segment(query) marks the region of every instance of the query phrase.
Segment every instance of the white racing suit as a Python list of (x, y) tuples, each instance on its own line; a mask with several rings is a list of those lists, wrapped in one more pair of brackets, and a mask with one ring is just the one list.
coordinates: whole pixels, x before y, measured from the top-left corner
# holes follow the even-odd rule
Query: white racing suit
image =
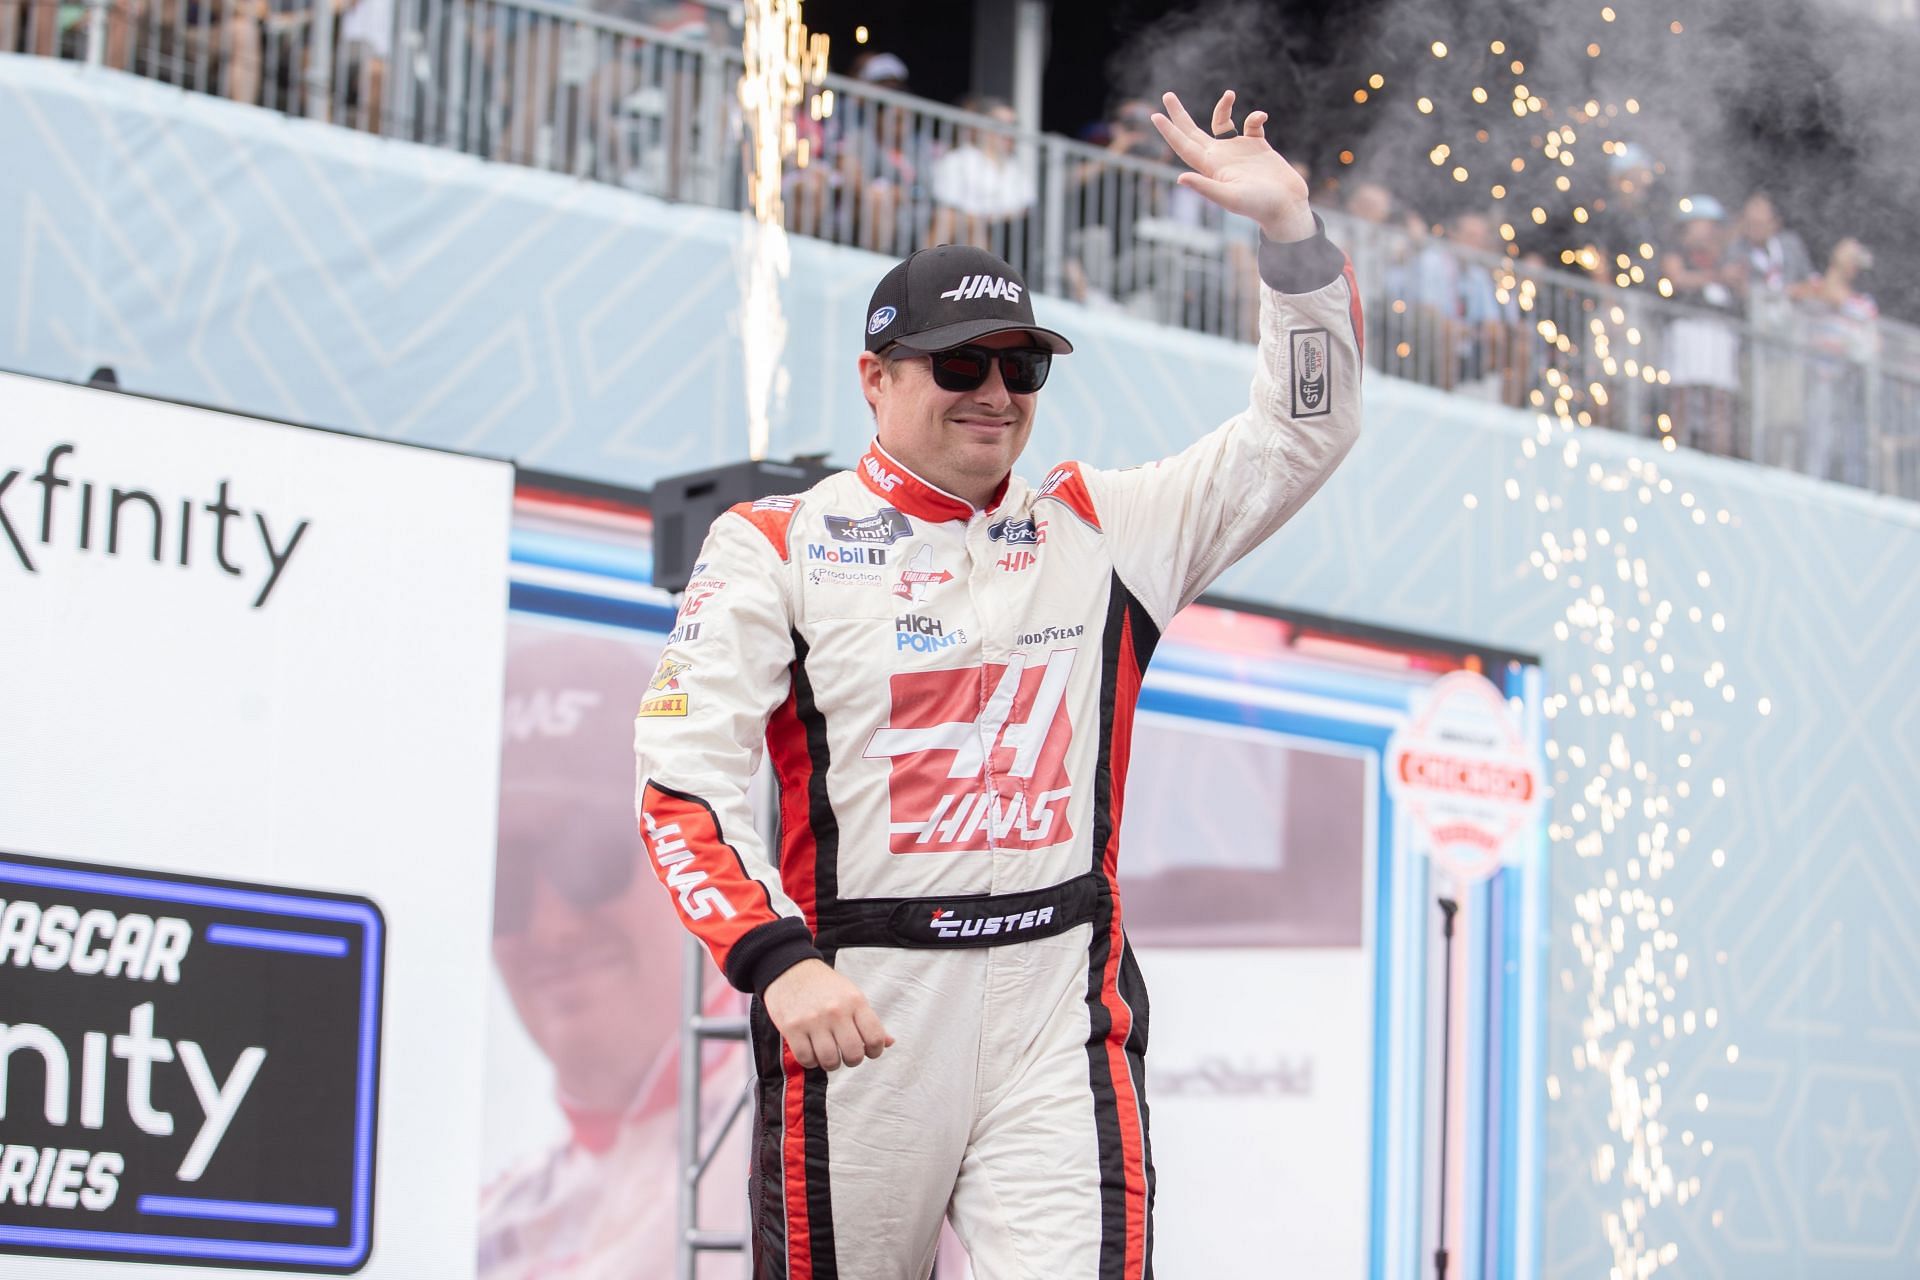
[[(859, 985), (898, 1044), (879, 1059), (831, 1073), (801, 1069), (755, 999), (752, 1018), (758, 1085), (752, 1220), (756, 1278), (927, 1280), (942, 1216), (950, 1214), (983, 1280), (1133, 1280), (1151, 1275), (1153, 1178), (1144, 1092), (1147, 998), (1123, 931), (1115, 863), (1134, 708), (1145, 664), (1172, 615), (1306, 503), (1355, 441), (1360, 418), (1362, 317), (1347, 259), (1321, 235), (1295, 245), (1262, 244), (1261, 336), (1249, 407), (1175, 456), (1142, 468), (1108, 472), (1063, 462), (1036, 489), (1014, 476), (985, 511), (920, 480), (875, 444), (857, 465), (800, 494), (745, 503), (715, 521), (636, 725), (640, 820), (650, 860), (691, 928), (735, 986), (756, 993), (797, 961), (819, 954)], [(765, 848), (745, 798), (764, 745), (780, 781), (779, 849)]]

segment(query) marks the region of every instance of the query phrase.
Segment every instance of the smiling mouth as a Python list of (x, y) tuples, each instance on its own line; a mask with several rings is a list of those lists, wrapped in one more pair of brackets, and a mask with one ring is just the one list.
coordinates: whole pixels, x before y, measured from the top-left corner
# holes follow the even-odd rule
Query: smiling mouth
[(623, 949), (615, 946), (589, 944), (562, 952), (542, 954), (526, 962), (521, 971), (526, 981), (536, 987), (549, 990), (563, 988), (591, 980), (607, 973), (625, 969), (628, 959)]

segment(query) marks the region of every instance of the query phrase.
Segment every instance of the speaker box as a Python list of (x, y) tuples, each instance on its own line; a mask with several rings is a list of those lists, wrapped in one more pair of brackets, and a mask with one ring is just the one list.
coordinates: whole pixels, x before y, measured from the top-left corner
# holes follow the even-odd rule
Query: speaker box
[(685, 589), (701, 545), (712, 522), (733, 505), (766, 496), (801, 492), (836, 470), (821, 457), (800, 457), (787, 462), (748, 461), (657, 480), (651, 492), (651, 513), (653, 521), (653, 582), (656, 587), (676, 593)]

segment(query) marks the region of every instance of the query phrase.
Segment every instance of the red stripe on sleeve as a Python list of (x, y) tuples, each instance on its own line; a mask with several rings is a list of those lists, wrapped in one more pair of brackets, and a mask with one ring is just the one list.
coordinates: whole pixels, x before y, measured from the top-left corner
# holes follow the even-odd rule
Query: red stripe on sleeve
[(711, 807), (695, 798), (672, 793), (649, 781), (642, 796), (641, 812), (643, 841), (656, 875), (671, 893), (684, 925), (702, 940), (723, 972), (732, 946), (750, 930), (777, 918), (767, 888), (747, 874), (738, 852), (723, 839)]
[(1362, 301), (1353, 267), (1349, 257), (1343, 268), (1343, 275), (1349, 288), (1350, 300), (1349, 304), (1350, 318), (1357, 349), (1363, 362), (1365, 354), (1365, 330)]

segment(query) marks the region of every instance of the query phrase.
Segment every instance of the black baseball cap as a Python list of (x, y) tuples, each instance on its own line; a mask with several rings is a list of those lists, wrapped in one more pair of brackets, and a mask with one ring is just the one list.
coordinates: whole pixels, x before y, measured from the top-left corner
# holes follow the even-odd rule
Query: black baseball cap
[(1036, 325), (1026, 281), (1010, 264), (991, 252), (971, 246), (944, 245), (918, 251), (885, 274), (873, 293), (868, 314), (866, 349), (875, 352), (894, 344), (915, 352), (939, 352), (998, 332), (1025, 331), (1054, 354), (1070, 354), (1074, 347), (1063, 335)]

